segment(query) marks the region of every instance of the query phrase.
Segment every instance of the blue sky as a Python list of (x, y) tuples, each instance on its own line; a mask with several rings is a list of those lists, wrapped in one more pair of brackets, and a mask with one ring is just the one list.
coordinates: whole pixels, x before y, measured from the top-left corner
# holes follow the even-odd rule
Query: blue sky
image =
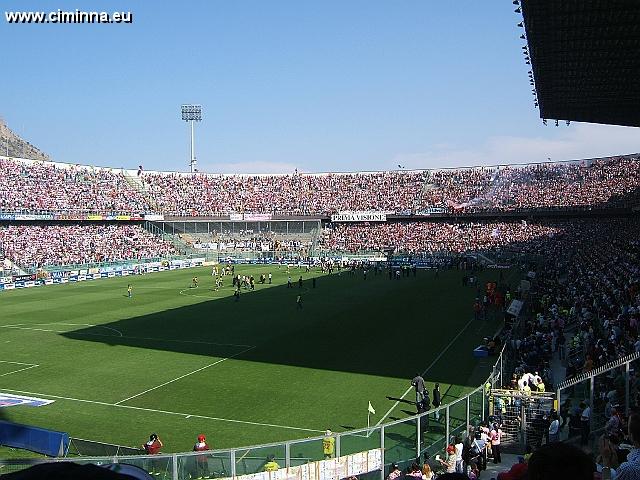
[(205, 117), (196, 129), (196, 151), (200, 170), (214, 172), (260, 172), (372, 170), (439, 167), (567, 159), (636, 152), (639, 138), (637, 129), (572, 123), (569, 127), (543, 126), (533, 103), (519, 37), (522, 32), (511, 1), (402, 1), (326, 0), (318, 2), (247, 0), (235, 1), (65, 1), (4, 0), (4, 10), (81, 10), (132, 11), (132, 25), (10, 25), (1, 18), (0, 32), (3, 38), (0, 114), (12, 129), (59, 161), (132, 168), (141, 163), (149, 170), (188, 170), (189, 132), (179, 113), (181, 103), (202, 103)]

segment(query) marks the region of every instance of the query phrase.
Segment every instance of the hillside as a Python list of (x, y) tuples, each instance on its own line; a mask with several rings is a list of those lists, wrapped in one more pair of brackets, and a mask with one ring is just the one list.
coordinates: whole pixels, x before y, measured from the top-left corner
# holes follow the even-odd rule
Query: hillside
[(4, 121), (0, 118), (0, 155), (6, 155), (10, 157), (26, 158), (36, 160), (50, 160), (49, 156), (13, 132), (11, 129), (7, 127)]

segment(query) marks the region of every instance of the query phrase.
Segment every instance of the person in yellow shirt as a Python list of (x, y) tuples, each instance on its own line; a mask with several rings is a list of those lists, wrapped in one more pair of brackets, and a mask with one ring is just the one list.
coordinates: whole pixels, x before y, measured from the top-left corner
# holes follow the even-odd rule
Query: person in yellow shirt
[(275, 461), (275, 456), (271, 455), (267, 458), (267, 462), (264, 466), (264, 471), (270, 472), (278, 470), (280, 468), (279, 464)]
[(325, 436), (322, 443), (323, 447), (323, 451), (325, 459), (333, 458), (335, 453), (335, 437), (332, 436), (332, 432), (328, 429), (325, 433)]

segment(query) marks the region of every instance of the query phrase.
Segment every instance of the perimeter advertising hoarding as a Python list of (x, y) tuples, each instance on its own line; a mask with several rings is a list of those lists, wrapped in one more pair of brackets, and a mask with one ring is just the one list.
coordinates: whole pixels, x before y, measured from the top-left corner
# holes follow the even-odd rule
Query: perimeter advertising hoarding
[(16, 214), (15, 216), (15, 220), (25, 221), (44, 220), (53, 220), (55, 215), (51, 214)]
[(355, 212), (353, 213), (346, 213), (334, 214), (330, 217), (332, 222), (387, 222), (387, 217), (386, 213), (364, 213)]

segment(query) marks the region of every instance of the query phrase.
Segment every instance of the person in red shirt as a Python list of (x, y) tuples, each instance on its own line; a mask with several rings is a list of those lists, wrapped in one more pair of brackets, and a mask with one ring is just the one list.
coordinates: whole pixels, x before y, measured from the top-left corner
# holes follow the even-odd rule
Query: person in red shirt
[[(163, 447), (163, 443), (159, 438), (157, 434), (154, 433), (149, 436), (149, 441), (142, 445), (147, 454), (152, 455), (156, 455), (160, 453), (160, 449)], [(155, 472), (153, 473), (159, 474), (162, 467), (157, 461), (152, 461), (150, 465), (151, 468), (146, 468), (149, 473)]]
[[(195, 469), (196, 469), (194, 477), (200, 479), (209, 477), (208, 460), (208, 456), (205, 454), (195, 456)], [(203, 452), (211, 449), (207, 444), (205, 435), (201, 434), (197, 436), (197, 441), (194, 446), (193, 449), (194, 452)]]
[(151, 455), (159, 454), (160, 450), (163, 446), (162, 442), (159, 438), (157, 434), (154, 433), (150, 435), (149, 440), (143, 446), (146, 452)]

